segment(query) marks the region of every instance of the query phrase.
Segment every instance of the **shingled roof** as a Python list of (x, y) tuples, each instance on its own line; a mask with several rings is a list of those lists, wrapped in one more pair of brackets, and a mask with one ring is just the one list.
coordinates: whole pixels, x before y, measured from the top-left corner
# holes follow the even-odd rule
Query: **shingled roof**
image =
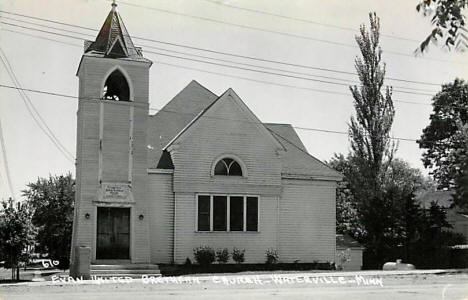
[[(166, 145), (183, 130), (190, 126), (200, 113), (209, 108), (219, 97), (195, 81), (192, 81), (164, 107), (149, 119), (149, 126), (148, 137), (149, 145), (148, 168), (165, 168), (170, 167), (171, 163), (167, 161), (168, 155), (163, 150)], [(335, 180), (340, 180), (342, 175), (308, 153), (306, 149), (293, 127), (289, 124), (264, 124), (265, 127), (272, 135), (285, 149), (281, 156), (282, 164), (282, 174), (289, 177), (306, 178), (310, 177)]]
[(112, 7), (94, 42), (89, 43), (89, 41), (84, 53), (99, 54), (103, 56), (115, 58), (122, 58), (143, 59), (141, 48), (135, 47), (121, 17), (116, 8), (118, 4), (112, 3)]
[(364, 247), (358, 242), (349, 235), (347, 234), (336, 234), (336, 248), (339, 249), (355, 248), (359, 248), (363, 249)]
[(194, 80), (193, 80), (168, 103), (154, 115), (149, 117), (149, 123), (148, 138), (149, 144), (148, 167), (153, 168), (157, 167), (162, 154), (162, 149), (201, 112), (219, 97), (207, 89)]
[(450, 208), (452, 205), (453, 201), (453, 197), (454, 191), (445, 191), (441, 190), (443, 191), (429, 191), (425, 192), (418, 196), (415, 200), (419, 203), (421, 207), (425, 209), (429, 209), (431, 207), (431, 203), (434, 203), (443, 208)]
[(324, 178), (329, 177), (342, 178), (341, 174), (310, 154), (308, 152), (291, 124), (277, 124), (265, 123), (264, 125), (272, 132), (274, 137), (284, 146), (286, 150), (281, 156), (282, 164), (282, 173), (284, 176), (297, 177), (322, 177)]

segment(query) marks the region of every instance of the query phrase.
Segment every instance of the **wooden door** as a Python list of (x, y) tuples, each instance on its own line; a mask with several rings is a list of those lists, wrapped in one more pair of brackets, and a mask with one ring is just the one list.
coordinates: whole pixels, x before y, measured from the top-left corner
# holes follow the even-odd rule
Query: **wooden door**
[(96, 259), (129, 259), (130, 229), (130, 208), (97, 207), (97, 242)]

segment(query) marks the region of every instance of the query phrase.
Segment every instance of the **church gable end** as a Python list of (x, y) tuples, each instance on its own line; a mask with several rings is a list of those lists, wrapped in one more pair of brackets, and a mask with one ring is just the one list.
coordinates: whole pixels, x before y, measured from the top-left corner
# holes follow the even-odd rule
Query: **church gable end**
[(219, 97), (207, 89), (194, 80), (193, 80), (183, 89), (160, 110), (154, 115), (149, 118), (148, 139), (149, 146), (148, 155), (148, 168), (159, 168), (163, 153), (163, 148), (176, 136), (201, 112)]
[(214, 164), (224, 157), (237, 157), (240, 164), (244, 166), (245, 172), (249, 176), (239, 176), (238, 184), (280, 185), (281, 164), (278, 154), (283, 148), (252, 112), (248, 109), (242, 101), (230, 88), (217, 100), (200, 114), (169, 143), (165, 150), (170, 152), (175, 166), (174, 175), (175, 190), (180, 183), (180, 187), (187, 187), (186, 183), (198, 181), (202, 184), (208, 184), (210, 181), (220, 179), (213, 175)]
[(120, 37), (119, 37), (115, 39), (115, 40), (107, 53), (107, 56), (110, 57), (114, 58), (123, 57), (127, 57), (128, 55), (126, 51), (124, 46), (122, 44)]

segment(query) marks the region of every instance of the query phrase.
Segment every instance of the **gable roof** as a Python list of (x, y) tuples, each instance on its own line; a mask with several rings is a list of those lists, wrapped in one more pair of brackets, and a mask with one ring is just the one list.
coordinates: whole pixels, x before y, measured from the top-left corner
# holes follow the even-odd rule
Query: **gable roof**
[(420, 206), (425, 209), (429, 209), (431, 207), (431, 203), (434, 202), (439, 206), (442, 208), (450, 208), (452, 204), (452, 202), (454, 191), (428, 191), (424, 193), (423, 193), (417, 197), (416, 198), (415, 200), (419, 202)]
[(353, 248), (364, 248), (361, 244), (351, 237), (349, 234), (345, 233), (346, 234), (336, 234), (336, 248), (340, 249)]
[[(173, 143), (223, 97), (230, 94), (234, 97), (238, 97), (232, 89), (229, 89), (219, 97), (201, 85), (197, 82), (193, 80), (157, 113), (149, 118), (148, 143), (149, 143), (148, 156), (148, 167), (153, 168), (172, 165), (169, 161), (170, 157), (165, 149)], [(245, 104), (243, 104), (244, 108), (256, 119), (255, 123), (265, 130), (283, 151), (281, 151), (282, 169), (282, 174), (292, 176), (290, 177), (308, 178), (313, 177), (334, 180), (341, 180), (342, 175), (319, 160), (308, 153), (306, 148), (292, 126), (289, 124), (281, 124), (261, 123)], [(165, 163), (158, 163), (163, 159)]]
[(150, 116), (148, 127), (148, 140), (149, 146), (148, 153), (148, 166), (152, 168), (156, 167), (161, 157), (163, 148), (176, 136), (201, 112), (219, 97), (201, 85), (193, 80), (183, 89), (169, 102), (159, 111), (154, 115)]
[(212, 107), (219, 103), (223, 101), (229, 101), (231, 98), (245, 114), (250, 121), (245, 121), (251, 123), (259, 129), (263, 135), (273, 143), (278, 149), (285, 150), (283, 146), (271, 133), (249, 108), (245, 104), (235, 92), (230, 88), (220, 96), (208, 106), (197, 115), (185, 128), (168, 143), (163, 150), (166, 150), (185, 134), (190, 128), (194, 124), (201, 118), (205, 116), (205, 114), (209, 112)]
[(147, 60), (142, 56), (141, 48), (135, 47), (119, 13), (116, 8), (118, 4), (112, 3), (112, 8), (104, 22), (94, 42), (86, 43), (85, 54), (92, 56), (96, 56), (116, 58), (126, 58), (140, 60)]
[(278, 138), (280, 142), (284, 145), (285, 141), (282, 142), (280, 136), (283, 137), (294, 144), (295, 146), (299, 147), (302, 151), (307, 151), (306, 148), (302, 142), (294, 129), (291, 124), (268, 123), (267, 123), (263, 123), (268, 129), (274, 133), (274, 136)]
[(332, 179), (341, 180), (343, 176), (338, 172), (310, 154), (309, 154), (293, 127), (289, 124), (275, 124), (267, 123), (265, 125), (284, 146), (286, 150), (281, 157), (283, 169), (281, 174), (294, 177), (305, 177), (309, 176), (318, 177), (331, 177)]

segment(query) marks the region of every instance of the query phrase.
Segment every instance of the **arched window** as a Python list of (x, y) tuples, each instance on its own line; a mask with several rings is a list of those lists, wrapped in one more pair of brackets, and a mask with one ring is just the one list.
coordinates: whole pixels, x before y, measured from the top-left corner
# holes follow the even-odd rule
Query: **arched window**
[(243, 176), (242, 168), (238, 162), (231, 158), (224, 158), (220, 160), (219, 160), (216, 165), (214, 171), (214, 175), (218, 175), (237, 176)]
[(105, 83), (103, 91), (102, 99), (108, 100), (123, 101), (130, 101), (130, 91), (128, 83), (124, 75), (119, 70), (115, 70), (110, 74)]

